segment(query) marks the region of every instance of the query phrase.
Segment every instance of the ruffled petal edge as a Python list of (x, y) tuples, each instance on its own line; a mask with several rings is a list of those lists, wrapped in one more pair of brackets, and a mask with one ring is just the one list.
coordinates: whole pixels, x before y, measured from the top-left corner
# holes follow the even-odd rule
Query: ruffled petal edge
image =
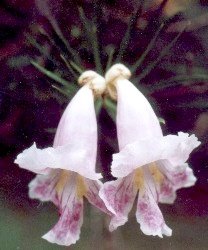
[(125, 147), (118, 153), (113, 155), (113, 160), (111, 168), (112, 175), (118, 178), (124, 177), (133, 172), (135, 169), (160, 160), (167, 160), (174, 166), (180, 165), (187, 161), (188, 158), (193, 149), (200, 145), (200, 143), (197, 139), (195, 135), (188, 136), (190, 134), (180, 132), (178, 135), (170, 135), (162, 137), (156, 137), (146, 140), (142, 140), (129, 144)]
[(25, 150), (16, 157), (15, 163), (19, 165), (20, 167), (31, 171), (38, 174), (48, 174), (51, 169), (63, 169), (75, 172), (79, 174), (84, 177), (94, 180), (98, 180), (98, 179), (102, 178), (102, 175), (93, 171), (92, 168), (87, 166), (91, 164), (91, 162), (85, 159), (89, 159), (89, 156), (86, 156), (87, 152), (77, 150), (76, 153), (70, 153), (70, 145), (66, 145), (57, 147), (56, 148), (50, 147), (43, 149), (37, 149), (35, 142), (31, 147)]

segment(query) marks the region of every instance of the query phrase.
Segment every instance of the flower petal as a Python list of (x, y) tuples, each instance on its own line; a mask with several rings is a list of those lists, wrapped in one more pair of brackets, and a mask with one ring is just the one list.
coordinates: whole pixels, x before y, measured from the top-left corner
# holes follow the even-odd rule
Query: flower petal
[(78, 239), (79, 240), (81, 227), (83, 223), (83, 198), (79, 198), (76, 193), (76, 187), (74, 184), (73, 180), (67, 184), (64, 188), (61, 199), (60, 210), (60, 217), (58, 223), (47, 233), (41, 238), (43, 238), (52, 243), (55, 243), (60, 245), (64, 245), (68, 246), (72, 244), (75, 244)]
[(102, 177), (101, 174), (95, 174), (95, 168), (97, 149), (97, 126), (94, 105), (94, 100), (92, 90), (87, 86), (83, 86), (77, 93), (67, 107), (58, 126), (54, 142), (54, 147), (50, 147), (45, 149), (37, 149), (35, 144), (18, 155), (15, 161), (22, 168), (24, 168), (39, 174), (46, 174), (49, 172), (49, 168), (56, 169), (64, 169), (74, 171), (85, 177), (92, 179), (98, 179)]
[(185, 187), (189, 187), (194, 185), (196, 181), (196, 177), (194, 176), (193, 171), (188, 165), (189, 164), (184, 164), (180, 166), (172, 166), (168, 161), (162, 160), (164, 161), (158, 161), (157, 164), (159, 170), (160, 170), (164, 177), (161, 183), (156, 183), (156, 185), (159, 197), (159, 201), (162, 203), (166, 203), (171, 204), (173, 203), (176, 197), (176, 191), (181, 188)]
[(118, 136), (119, 148), (121, 149), (127, 145), (127, 144), (132, 143), (143, 138), (145, 139), (155, 137), (162, 137), (162, 131), (158, 119), (153, 110), (149, 102), (139, 90), (129, 81), (125, 79), (117, 80), (117, 85), (116, 83), (117, 91), (117, 132)]
[(18, 158), (14, 161), (22, 168), (24, 168), (39, 174), (44, 173), (49, 173), (51, 169), (63, 169), (73, 171), (81, 175), (90, 179), (98, 179), (103, 176), (94, 172), (96, 171), (92, 168), (92, 164), (94, 164), (94, 161), (91, 156), (89, 151), (90, 147), (88, 146), (85, 150), (81, 150), (77, 148), (76, 150), (71, 148), (71, 145), (67, 145), (61, 146), (54, 148), (51, 147), (43, 149), (38, 149), (34, 143), (31, 147), (25, 150), (20, 154), (16, 157)]
[(167, 161), (163, 161), (160, 161), (157, 163), (158, 167), (160, 170), (174, 186), (175, 190), (185, 187), (190, 187), (194, 185), (196, 181), (196, 177), (194, 176), (193, 171), (188, 165), (187, 163), (183, 164), (179, 166), (174, 166), (174, 167)]
[(86, 188), (86, 192), (85, 196), (92, 205), (93, 205), (102, 211), (110, 215), (112, 215), (111, 213), (106, 207), (102, 199), (100, 198), (99, 193), (100, 190), (103, 185), (102, 181), (92, 180), (85, 178), (84, 183), (85, 181)]
[(38, 199), (41, 201), (51, 201), (56, 205), (58, 205), (58, 200), (57, 193), (55, 188), (58, 180), (59, 174), (56, 172), (58, 171), (51, 171), (51, 174), (49, 175), (37, 175), (29, 184), (29, 197), (32, 199)]
[(19, 167), (30, 170), (31, 171), (38, 174), (46, 174), (50, 173), (50, 170), (47, 168), (51, 165), (56, 164), (55, 160), (53, 153), (54, 149), (52, 148), (48, 148), (43, 151), (44, 150), (37, 149), (36, 144), (35, 142), (30, 148), (26, 149), (21, 153), (18, 155), (14, 162), (19, 165)]
[(161, 183), (156, 183), (156, 187), (158, 195), (158, 198), (160, 203), (173, 204), (176, 198), (176, 192), (174, 188), (174, 186), (165, 176), (163, 180)]
[(73, 169), (77, 169), (81, 167), (76, 163), (76, 157), (81, 158), (85, 163), (83, 168), (84, 168), (91, 172), (95, 172), (95, 168), (97, 151), (97, 124), (95, 111), (94, 104), (94, 98), (92, 90), (86, 85), (80, 89), (71, 101), (67, 107), (59, 123), (56, 133), (54, 141), (54, 147), (60, 146), (67, 145), (67, 151), (74, 157), (75, 163), (68, 160), (68, 165), (72, 166)]
[(171, 236), (172, 234), (172, 230), (166, 225), (162, 214), (157, 204), (156, 199), (156, 192), (153, 179), (148, 170), (144, 169), (144, 174), (145, 172), (144, 179), (145, 177), (144, 186), (139, 192), (138, 202), (137, 206), (136, 217), (139, 224), (140, 222), (140, 228), (144, 234), (162, 237), (163, 234), (167, 236)]
[(128, 214), (130, 211), (132, 207), (137, 193), (137, 189), (133, 181), (133, 175), (132, 175), (127, 176), (127, 177), (113, 181), (106, 182), (101, 189), (99, 193), (99, 194), (101, 198), (104, 202), (109, 211), (110, 211), (114, 214), (115, 214), (111, 220), (109, 227), (109, 230), (112, 231), (116, 229), (117, 227), (122, 225), (126, 223), (128, 219)]
[(54, 147), (61, 146), (67, 144), (76, 145), (80, 145), (77, 147), (85, 148), (85, 146), (89, 147), (89, 141), (91, 146), (93, 146), (93, 152), (95, 155), (97, 148), (96, 149), (97, 141), (97, 125), (94, 104), (94, 98), (92, 90), (86, 85), (79, 90), (70, 102), (64, 112), (59, 123), (54, 140)]
[(129, 144), (118, 153), (113, 155), (112, 168), (111, 166), (113, 176), (120, 178), (126, 176), (132, 172), (137, 168), (148, 164), (154, 162), (161, 160), (167, 160), (174, 166), (182, 165), (188, 159), (189, 155), (193, 149), (199, 145), (200, 143), (194, 135), (190, 136), (186, 133), (179, 132), (178, 136), (174, 135), (170, 135), (159, 138), (153, 138), (145, 140), (140, 140), (134, 143)]

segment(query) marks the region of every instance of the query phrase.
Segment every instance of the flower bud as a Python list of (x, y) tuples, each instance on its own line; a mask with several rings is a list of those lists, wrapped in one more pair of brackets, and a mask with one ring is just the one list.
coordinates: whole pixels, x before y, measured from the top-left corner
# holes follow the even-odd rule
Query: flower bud
[(122, 64), (114, 64), (107, 72), (105, 76), (105, 78), (107, 86), (107, 91), (112, 99), (117, 99), (117, 95), (116, 86), (118, 80), (121, 79), (129, 79), (131, 75), (131, 73), (129, 69)]
[(105, 79), (101, 76), (95, 72), (90, 70), (88, 71), (84, 71), (86, 72), (82, 73), (78, 80), (78, 82), (81, 86), (86, 85), (88, 85), (93, 92), (95, 97), (97, 97), (101, 95), (105, 92), (106, 88), (106, 86)]

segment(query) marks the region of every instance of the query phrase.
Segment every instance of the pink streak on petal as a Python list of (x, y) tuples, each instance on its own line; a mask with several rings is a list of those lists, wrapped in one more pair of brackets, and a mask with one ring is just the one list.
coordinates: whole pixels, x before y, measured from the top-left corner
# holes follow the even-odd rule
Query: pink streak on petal
[(156, 190), (154, 190), (154, 183), (152, 178), (149, 172), (145, 168), (144, 172), (145, 174), (144, 179), (145, 177), (145, 185), (143, 189), (139, 191), (139, 194), (137, 207), (136, 216), (138, 223), (140, 223), (140, 227), (143, 233), (147, 235), (151, 235), (155, 236), (157, 235), (160, 237), (164, 237), (161, 235), (165, 234), (163, 235), (171, 236), (172, 232), (172, 230), (166, 225), (162, 214), (159, 208), (155, 199), (155, 196)]
[(165, 177), (163, 181), (161, 183), (157, 184), (156, 185), (157, 191), (159, 198), (159, 202), (168, 204), (172, 204), (175, 201), (176, 197), (176, 192), (174, 188), (174, 185)]
[(174, 166), (170, 164), (167, 160), (157, 161), (157, 166), (164, 176), (164, 180), (160, 183), (156, 183), (156, 185), (159, 197), (159, 201), (163, 203), (167, 203), (169, 204), (173, 203), (176, 197), (176, 191), (181, 188), (193, 186), (196, 182), (196, 178), (193, 173), (192, 169), (187, 165), (189, 164), (184, 164), (180, 166)]
[(117, 80), (117, 94), (118, 98), (117, 103), (117, 130), (119, 146), (120, 149), (124, 148), (128, 144), (136, 141), (141, 139), (145, 139), (153, 137), (162, 137), (162, 131), (158, 119), (155, 114), (149, 102), (144, 96), (130, 81), (126, 80)]
[(114, 214), (115, 214), (112, 219), (109, 226), (109, 230), (111, 231), (115, 230), (118, 226), (125, 224), (128, 219), (128, 214), (130, 211), (133, 205), (137, 192), (137, 190), (133, 182), (133, 174), (122, 179), (114, 180), (116, 181), (111, 181), (104, 183), (103, 187), (100, 191), (99, 194), (101, 198), (104, 202), (109, 211), (110, 211)]
[(177, 166), (173, 166), (167, 161), (166, 161), (162, 160), (164, 161), (159, 161), (157, 164), (160, 170), (167, 178), (172, 184), (173, 185), (175, 190), (179, 189), (180, 188), (193, 186), (194, 185), (196, 181), (196, 177), (194, 176), (193, 171), (188, 165), (187, 163), (182, 164), (184, 165)]
[(85, 178), (84, 182), (85, 182), (86, 187), (87, 191), (85, 195), (85, 196), (90, 203), (102, 211), (110, 215), (112, 215), (112, 214), (106, 207), (103, 201), (99, 196), (99, 192), (103, 184), (101, 181), (96, 181)]
[[(79, 198), (76, 196), (76, 192), (67, 188), (62, 192), (65, 192), (62, 199), (61, 204), (60, 213), (61, 215), (57, 224), (46, 234), (42, 237), (52, 243), (56, 243), (56, 244), (68, 246), (76, 243), (80, 236), (80, 230), (83, 223), (83, 198)], [(68, 196), (68, 199), (66, 199), (66, 196)]]
[(49, 175), (37, 175), (29, 184), (29, 197), (33, 199), (38, 199), (41, 201), (52, 201), (56, 206), (59, 203), (55, 187), (57, 183), (59, 174), (57, 172), (59, 171), (51, 171), (53, 172)]
[(194, 176), (193, 171), (190, 167), (189, 168), (187, 163), (187, 166), (183, 172), (179, 173), (175, 173), (173, 176), (172, 181), (173, 181), (176, 188), (178, 189), (184, 187), (190, 187), (194, 185), (196, 181), (196, 177)]

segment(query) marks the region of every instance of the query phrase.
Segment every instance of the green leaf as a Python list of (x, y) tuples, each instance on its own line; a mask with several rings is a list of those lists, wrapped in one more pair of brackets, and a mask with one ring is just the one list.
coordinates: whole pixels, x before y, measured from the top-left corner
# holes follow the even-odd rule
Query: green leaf
[(65, 96), (68, 97), (70, 96), (68, 92), (61, 88), (55, 85), (53, 85), (51, 86)]
[(55, 134), (57, 129), (55, 128), (48, 128), (44, 130), (46, 131), (46, 132), (50, 134)]
[(162, 124), (166, 124), (165, 120), (163, 118), (159, 117), (158, 118), (159, 122)]
[(98, 115), (102, 107), (103, 103), (103, 99), (101, 98), (97, 98), (95, 101), (95, 111), (97, 115)]
[(60, 55), (61, 58), (64, 62), (66, 66), (71, 73), (73, 77), (77, 80), (78, 76), (70, 64), (67, 60), (63, 55)]
[(70, 86), (70, 83), (66, 80), (57, 75), (57, 73), (52, 72), (41, 66), (37, 63), (35, 61), (31, 61), (31, 64), (35, 67), (41, 72), (45, 75), (59, 83), (63, 85), (64, 86)]
[[(77, 89), (77, 87), (66, 80), (60, 77), (58, 74), (46, 69), (45, 68), (41, 66), (37, 63), (33, 61), (31, 61), (31, 64), (35, 67), (41, 72), (48, 77), (64, 86), (65, 88), (66, 86), (67, 91), (71, 92), (75, 92)], [(68, 93), (67, 93), (62, 89), (57, 86), (55, 87), (57, 90), (57, 87), (59, 91), (63, 94), (68, 96)]]
[(26, 66), (28, 66), (30, 63), (30, 58), (27, 56), (21, 55), (23, 56), (17, 56), (9, 58), (7, 62), (8, 66), (12, 68), (20, 68)]
[(84, 73), (83, 72), (83, 69), (77, 65), (77, 64), (70, 60), (69, 62), (72, 67), (73, 68), (80, 74)]
[(95, 61), (96, 71), (101, 74), (103, 73), (103, 71), (100, 56), (99, 48), (99, 44), (97, 34), (97, 30), (96, 23), (94, 23), (87, 19), (83, 10), (82, 7), (79, 7), (79, 12), (80, 18), (82, 22), (85, 29), (86, 35), (88, 39), (89, 46), (92, 46), (93, 52), (93, 56)]

